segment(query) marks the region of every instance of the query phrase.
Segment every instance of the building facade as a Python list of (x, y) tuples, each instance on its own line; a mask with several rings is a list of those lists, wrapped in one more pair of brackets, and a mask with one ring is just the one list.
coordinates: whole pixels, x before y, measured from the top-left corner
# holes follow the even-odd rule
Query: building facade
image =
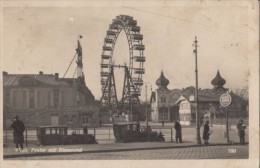
[(150, 100), (151, 108), (151, 121), (156, 122), (169, 122), (174, 121), (179, 118), (179, 106), (174, 104), (181, 95), (181, 93), (177, 90), (169, 90), (167, 87), (168, 83), (169, 85), (169, 81), (164, 75), (162, 71), (160, 77), (156, 80), (156, 84), (158, 87), (154, 92), (153, 90), (152, 95)]
[[(190, 125), (195, 123), (196, 121), (195, 87), (191, 86), (186, 88), (169, 90), (166, 86), (169, 84), (169, 80), (165, 78), (162, 71), (160, 78), (155, 82), (158, 87), (152, 94), (150, 104), (151, 102), (151, 120), (154, 122), (160, 122), (163, 120), (167, 122), (171, 122), (180, 119), (180, 123), (184, 125)], [(218, 120), (226, 117), (226, 110), (228, 110), (230, 118), (244, 118), (248, 116), (248, 101), (245, 100), (231, 91), (230, 94), (232, 98), (232, 102), (230, 106), (226, 109), (221, 108), (219, 101), (220, 96), (228, 91), (224, 86), (226, 82), (220, 75), (218, 70), (215, 78), (211, 81), (212, 89), (198, 89), (198, 95), (199, 103), (198, 107), (200, 118), (201, 124), (207, 120), (212, 124)]]
[(55, 73), (55, 75), (51, 74), (43, 74), (43, 72), (39, 72), (39, 74), (8, 74), (7, 72), (3, 72), (3, 105), (4, 127), (8, 128), (10, 125), (14, 116), (18, 115), (20, 119), (24, 122), (27, 127), (33, 127), (47, 125), (67, 125), (71, 127), (80, 127), (85, 124), (92, 125), (99, 125), (99, 120), (98, 108), (96, 105), (95, 99), (91, 92), (87, 87), (84, 81), (84, 78), (59, 78), (59, 74)]

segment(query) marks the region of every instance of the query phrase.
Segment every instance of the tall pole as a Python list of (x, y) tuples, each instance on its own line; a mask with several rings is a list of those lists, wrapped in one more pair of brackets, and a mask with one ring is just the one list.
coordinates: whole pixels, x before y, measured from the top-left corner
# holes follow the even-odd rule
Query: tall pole
[(77, 63), (76, 61), (77, 65), (77, 77), (82, 77), (82, 78), (84, 77), (83, 73), (83, 69), (82, 56), (83, 56), (82, 52), (82, 48), (80, 43), (80, 39), (84, 37), (80, 35), (79, 34), (79, 38), (77, 42), (78, 44), (78, 46), (76, 50), (77, 54)]
[(132, 105), (132, 93), (130, 96), (131, 101), (130, 99), (131, 103), (131, 106), (130, 104), (131, 108), (131, 110), (130, 108), (131, 112), (131, 122), (133, 122), (133, 118)]
[(163, 121), (161, 122), (164, 122), (164, 117), (165, 109), (165, 105), (163, 103), (163, 118), (162, 116)]
[(198, 102), (199, 104), (198, 95), (198, 75), (197, 60), (197, 51), (198, 43), (196, 35), (195, 37), (194, 45), (195, 47), (194, 51), (195, 57), (195, 71), (196, 85), (195, 94), (196, 110), (196, 144), (201, 144), (200, 129), (199, 117), (199, 113)]
[(147, 84), (145, 84), (145, 89), (146, 103), (145, 109), (146, 111), (146, 128), (148, 128), (148, 116), (147, 103)]
[(226, 133), (227, 139), (227, 143), (229, 143), (229, 127), (228, 114), (228, 110), (229, 109), (225, 108), (226, 116)]

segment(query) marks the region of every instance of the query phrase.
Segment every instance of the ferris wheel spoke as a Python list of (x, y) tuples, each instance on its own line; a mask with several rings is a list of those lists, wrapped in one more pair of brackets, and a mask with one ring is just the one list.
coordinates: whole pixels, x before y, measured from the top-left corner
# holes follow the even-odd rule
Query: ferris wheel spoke
[[(100, 73), (101, 77), (102, 95), (101, 100), (102, 104), (107, 106), (111, 108), (113, 107), (123, 109), (121, 108), (129, 109), (130, 103), (132, 107), (133, 106), (138, 106), (138, 103), (140, 103), (139, 97), (141, 94), (141, 87), (143, 84), (142, 76), (145, 72), (143, 65), (146, 60), (143, 54), (144, 49), (145, 51), (145, 46), (142, 44), (143, 36), (140, 32), (141, 28), (137, 24), (137, 20), (134, 20), (133, 17), (126, 15), (120, 15), (115, 18), (109, 26), (109, 28), (106, 32), (106, 36), (104, 39), (104, 43), (101, 58), (101, 65), (100, 63), (101, 71)], [(122, 30), (125, 34), (128, 42), (129, 54), (129, 62), (127, 65), (123, 63), (120, 65), (114, 65), (113, 54), (117, 39)], [(118, 102), (117, 97), (115, 80), (114, 72), (114, 68), (125, 68), (125, 75), (124, 79), (122, 95), (122, 99)]]

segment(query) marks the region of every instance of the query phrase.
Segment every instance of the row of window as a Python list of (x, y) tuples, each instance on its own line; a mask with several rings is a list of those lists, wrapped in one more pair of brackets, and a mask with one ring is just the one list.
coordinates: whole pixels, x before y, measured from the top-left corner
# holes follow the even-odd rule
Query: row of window
[(159, 120), (168, 120), (168, 115), (169, 117), (168, 113), (169, 112), (159, 112)]
[[(39, 90), (35, 92), (34, 90), (26, 91), (28, 90), (13, 90), (12, 92), (10, 91), (5, 91), (4, 103), (8, 105), (12, 105), (12, 107), (17, 108), (34, 108), (39, 107), (37, 108), (46, 107), (58, 107), (60, 103), (63, 106), (73, 106), (77, 105), (77, 96), (78, 96), (74, 90), (62, 91), (61, 92), (61, 97), (58, 90), (49, 91), (51, 90)], [(61, 98), (60, 100), (59, 95)], [(61, 102), (58, 101), (62, 100), (61, 101)]]
[[(64, 117), (63, 121), (68, 122), (73, 122), (73, 118), (76, 118), (78, 116), (74, 115), (73, 115), (70, 117), (66, 115), (62, 116)], [(89, 116), (85, 115), (81, 116), (80, 117), (83, 125), (84, 124), (88, 124), (89, 122)]]

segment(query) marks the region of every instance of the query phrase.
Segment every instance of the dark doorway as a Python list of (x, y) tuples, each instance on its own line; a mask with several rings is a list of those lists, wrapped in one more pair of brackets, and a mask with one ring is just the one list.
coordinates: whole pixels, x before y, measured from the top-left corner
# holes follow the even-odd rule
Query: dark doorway
[(171, 107), (170, 110), (170, 121), (174, 121), (173, 122), (177, 120), (178, 118), (179, 120), (179, 106), (176, 105), (176, 106)]

